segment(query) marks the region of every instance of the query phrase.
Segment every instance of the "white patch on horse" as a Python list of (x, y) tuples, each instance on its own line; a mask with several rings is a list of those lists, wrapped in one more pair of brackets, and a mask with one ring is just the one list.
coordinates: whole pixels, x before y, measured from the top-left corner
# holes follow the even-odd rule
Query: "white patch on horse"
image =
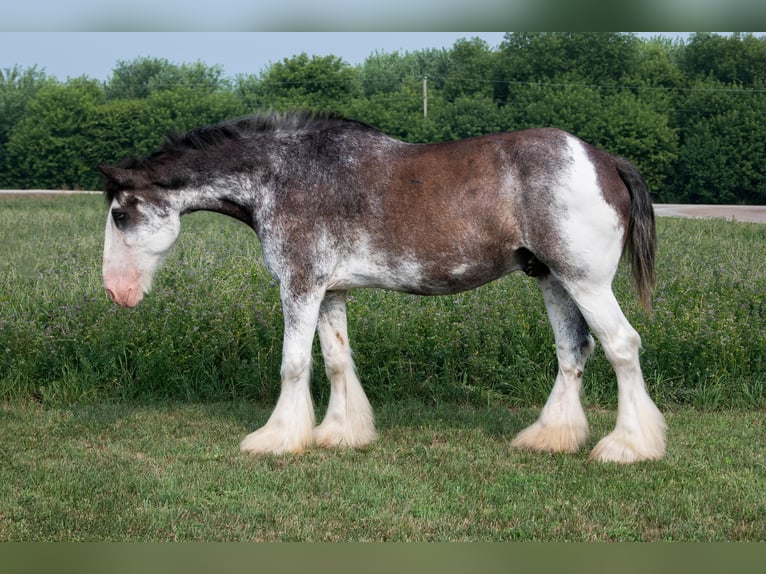
[(465, 275), (472, 271), (472, 266), (467, 263), (463, 263), (451, 269), (450, 272), (451, 276), (458, 278)]
[(562, 215), (559, 224), (559, 232), (563, 238), (571, 262), (577, 267), (588, 265), (586, 272), (610, 281), (616, 270), (623, 250), (623, 230), (616, 212), (606, 201), (601, 191), (595, 169), (581, 142), (575, 138), (568, 136), (567, 141), (572, 160), (570, 168), (562, 173), (560, 187), (556, 197)]
[(375, 251), (369, 238), (362, 236), (355, 243), (354, 252), (339, 261), (329, 281), (328, 289), (347, 289), (363, 287), (372, 287), (399, 290), (408, 289), (416, 289), (422, 286), (423, 280), (423, 272), (422, 265), (413, 258), (403, 256), (395, 258)]

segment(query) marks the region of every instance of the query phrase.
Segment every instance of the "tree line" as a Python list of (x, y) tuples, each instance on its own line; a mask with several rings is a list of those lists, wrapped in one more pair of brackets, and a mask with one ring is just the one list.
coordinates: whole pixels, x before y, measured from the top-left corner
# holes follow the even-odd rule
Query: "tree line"
[[(372, 54), (356, 67), (337, 57), (297, 55), (273, 64), (259, 73), (226, 77), (221, 66), (199, 62), (178, 64), (156, 57), (117, 62), (109, 79), (103, 82), (85, 76), (61, 81), (34, 67), (0, 70), (0, 188), (99, 189), (101, 184), (95, 165), (149, 152), (169, 133), (261, 111), (301, 108), (337, 111), (373, 125), (408, 142), (429, 142), (464, 138), (492, 132), (542, 126), (561, 127), (602, 148), (637, 163), (658, 202), (766, 204), (766, 38), (737, 33), (727, 36), (705, 33), (693, 34), (685, 41), (620, 33), (508, 33), (499, 47), (492, 48), (479, 38), (462, 38), (447, 49)], [(427, 111), (423, 99), (424, 82), (427, 90)]]

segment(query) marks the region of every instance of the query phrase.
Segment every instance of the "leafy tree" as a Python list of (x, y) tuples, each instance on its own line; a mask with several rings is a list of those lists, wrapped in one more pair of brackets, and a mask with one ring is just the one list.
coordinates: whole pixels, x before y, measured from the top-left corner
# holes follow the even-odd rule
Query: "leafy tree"
[(469, 40), (463, 39), (457, 40), (449, 51), (446, 75), (442, 89), (442, 96), (452, 102), (458, 98), (474, 97), (481, 98), (491, 98), (493, 94), (493, 84), (492, 80), (495, 63), (494, 54), (486, 42), (478, 38)]
[(263, 100), (261, 85), (261, 81), (258, 76), (251, 74), (238, 74), (234, 79), (232, 83), (231, 92), (242, 104), (244, 108), (250, 113), (254, 113), (258, 111), (259, 107)]
[(698, 203), (749, 203), (766, 204), (766, 124), (763, 120), (766, 107), (766, 91), (755, 89), (746, 89), (738, 85), (726, 85), (714, 79), (709, 78), (696, 82), (685, 103), (687, 112), (682, 132), (683, 141), (680, 153), (678, 187), (686, 201)]
[(26, 107), (24, 114), (12, 132), (7, 145), (7, 179), (10, 184), (22, 188), (74, 189), (80, 187), (88, 178), (93, 168), (85, 161), (89, 149), (94, 143), (87, 134), (84, 128), (94, 107), (104, 100), (103, 88), (99, 82), (83, 78), (70, 80), (64, 85), (53, 84), (42, 87)]
[(147, 99), (119, 99), (107, 101), (93, 107), (83, 128), (92, 143), (84, 153), (84, 162), (94, 168), (81, 185), (89, 189), (97, 189), (100, 185), (100, 178), (95, 168), (100, 163), (115, 163), (128, 155), (142, 155), (149, 152), (159, 141), (165, 126), (158, 126)]
[[(244, 115), (247, 111), (241, 100), (231, 93), (214, 93), (202, 95), (194, 88), (184, 87), (169, 91), (157, 92), (147, 99), (147, 104), (151, 111), (152, 133), (161, 135), (170, 131), (184, 131), (204, 125), (214, 123)], [(155, 141), (151, 146), (157, 145)]]
[(627, 86), (648, 87), (655, 88), (657, 92), (680, 90), (685, 86), (686, 78), (677, 64), (684, 49), (683, 45), (680, 41), (658, 36), (644, 41), (638, 44), (637, 63), (632, 72), (626, 73), (623, 77), (623, 81)]
[(261, 78), (251, 96), (251, 106), (260, 109), (271, 109), (284, 110), (299, 107), (320, 110), (340, 110), (346, 108), (351, 100), (361, 95), (361, 87), (354, 68), (335, 56), (309, 56), (304, 53), (274, 64)]
[(152, 79), (150, 83), (153, 92), (165, 90), (174, 90), (178, 88), (187, 88), (200, 93), (209, 94), (227, 91), (230, 87), (230, 83), (223, 75), (223, 67), (219, 65), (208, 65), (202, 62), (184, 63), (178, 65), (170, 65), (165, 67), (156, 75)]
[(680, 61), (681, 70), (693, 80), (709, 76), (725, 84), (734, 83), (747, 87), (766, 81), (766, 38), (745, 34), (735, 33), (729, 36), (724, 36), (712, 33), (699, 33), (693, 35), (683, 51)]
[[(422, 85), (421, 81), (411, 80), (403, 85), (397, 93), (377, 93), (365, 99), (357, 99), (351, 102), (347, 110), (348, 115), (371, 124), (392, 136), (413, 143), (425, 143), (439, 139), (439, 127), (432, 117), (425, 118), (423, 112)], [(435, 94), (429, 98), (429, 110), (435, 111), (443, 106), (443, 100)]]
[(369, 97), (376, 94), (397, 92), (403, 89), (403, 85), (415, 82), (422, 82), (423, 78), (429, 78), (429, 88), (441, 92), (445, 85), (451, 81), (451, 70), (450, 51), (438, 49), (428, 49), (414, 52), (375, 53), (366, 59), (359, 73), (363, 91), (363, 95)]
[(597, 32), (593, 33), (507, 33), (500, 47), (496, 76), (496, 98), (503, 103), (511, 103), (513, 99), (509, 95), (509, 85), (516, 83), (529, 83), (550, 81), (563, 77), (579, 79), (579, 83), (613, 86), (621, 83), (623, 78), (635, 72), (639, 62), (639, 50), (640, 42), (634, 35)]
[(229, 83), (223, 78), (223, 69), (220, 65), (209, 66), (201, 62), (179, 64), (174, 64), (163, 58), (150, 58), (146, 57), (128, 61), (118, 61), (106, 86), (107, 96), (111, 99), (139, 99), (148, 97), (155, 92), (173, 90), (180, 88), (189, 88), (205, 94), (218, 92), (229, 88)]
[(53, 79), (47, 77), (44, 72), (40, 71), (33, 67), (23, 70), (16, 65), (12, 68), (0, 70), (0, 187), (10, 187), (12, 182), (8, 179), (6, 161), (6, 147), (13, 129), (23, 116), (28, 104), (42, 87), (56, 83)]
[(422, 78), (423, 75), (419, 65), (414, 56), (397, 52), (389, 53), (375, 53), (369, 56), (359, 70), (359, 74), (363, 95), (369, 97), (380, 94), (386, 94), (395, 93), (401, 90), (403, 83)]
[(451, 102), (445, 100), (443, 104), (435, 108), (432, 115), (434, 121), (439, 128), (438, 139), (447, 140), (454, 140), (483, 135), (504, 130), (502, 114), (491, 97), (475, 97), (463, 96)]
[(155, 78), (159, 76), (165, 68), (171, 65), (168, 60), (157, 58), (139, 58), (132, 61), (118, 61), (109, 80), (106, 85), (106, 94), (111, 99), (139, 99), (148, 97), (153, 91), (152, 85)]

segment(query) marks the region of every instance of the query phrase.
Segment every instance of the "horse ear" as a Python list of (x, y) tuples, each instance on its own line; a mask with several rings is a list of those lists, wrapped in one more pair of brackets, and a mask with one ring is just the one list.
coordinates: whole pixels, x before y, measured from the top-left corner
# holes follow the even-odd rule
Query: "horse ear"
[(134, 189), (140, 186), (143, 179), (140, 174), (134, 170), (101, 164), (97, 167), (105, 178), (107, 185), (111, 184), (123, 189)]

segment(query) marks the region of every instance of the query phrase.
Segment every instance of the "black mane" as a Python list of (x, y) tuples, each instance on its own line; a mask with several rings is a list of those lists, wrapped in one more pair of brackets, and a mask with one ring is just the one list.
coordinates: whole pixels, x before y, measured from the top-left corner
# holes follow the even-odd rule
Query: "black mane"
[[(168, 134), (164, 143), (155, 151), (143, 157), (128, 156), (115, 167), (131, 170), (136, 169), (152, 170), (165, 158), (189, 151), (204, 151), (228, 141), (243, 139), (261, 133), (312, 131), (322, 131), (330, 129), (350, 129), (377, 130), (365, 123), (347, 118), (335, 112), (318, 112), (300, 110), (282, 113), (261, 113), (215, 124), (200, 127), (184, 133)], [(106, 201), (111, 202), (115, 195), (122, 187), (116, 182), (105, 178)]]
[(339, 114), (332, 112), (293, 111), (284, 113), (263, 113), (197, 128), (185, 133), (168, 135), (164, 144), (159, 150), (139, 160), (141, 164), (149, 163), (160, 154), (178, 152), (189, 150), (204, 150), (229, 140), (239, 140), (258, 133), (271, 133), (279, 131), (319, 131), (342, 126), (353, 126), (374, 129), (364, 123), (354, 120), (350, 120)]
[(176, 152), (190, 149), (197, 150), (205, 150), (225, 141), (241, 139), (257, 133), (284, 131), (318, 131), (350, 124), (360, 126), (365, 125), (360, 122), (349, 120), (336, 113), (323, 113), (307, 111), (293, 111), (282, 114), (278, 113), (266, 113), (243, 117), (234, 120), (201, 127), (182, 134), (169, 135), (160, 152)]

